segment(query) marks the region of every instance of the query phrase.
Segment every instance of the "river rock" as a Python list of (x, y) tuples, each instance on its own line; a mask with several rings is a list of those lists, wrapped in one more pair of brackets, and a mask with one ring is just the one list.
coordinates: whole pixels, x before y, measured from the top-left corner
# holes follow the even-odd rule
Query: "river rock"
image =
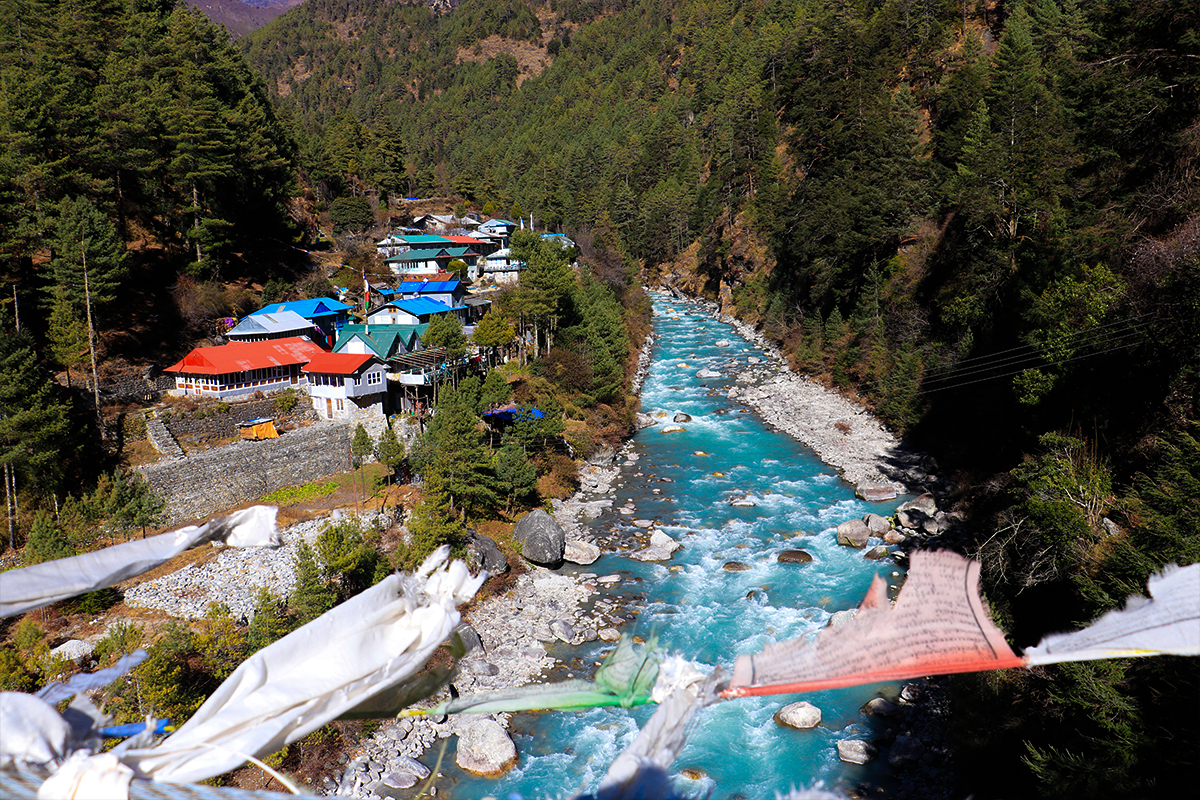
[(500, 777), (509, 771), (517, 762), (517, 753), (514, 743), (503, 728), (494, 719), (484, 718), (473, 721), (460, 735), (456, 760), (460, 768), (477, 775), (491, 778)]
[(897, 530), (890, 530), (883, 534), (883, 539), (886, 544), (899, 544), (904, 542), (907, 538), (904, 534)]
[(856, 764), (866, 764), (876, 755), (876, 750), (870, 743), (863, 740), (855, 740), (842, 740), (837, 743), (838, 757), (844, 762)]
[(728, 561), (723, 566), (723, 570), (731, 572), (739, 572), (751, 570), (750, 566), (742, 562), (736, 561)]
[(577, 540), (566, 540), (564, 548), (564, 560), (573, 563), (581, 565), (588, 565), (594, 563), (601, 554), (600, 548), (594, 544)]
[(616, 628), (610, 627), (599, 628), (597, 632), (599, 639), (606, 642), (613, 642), (620, 639), (620, 633)]
[(473, 660), (465, 663), (465, 667), (466, 671), (472, 674), (483, 676), (495, 676), (499, 674), (499, 667), (489, 662), (482, 660)]
[(756, 503), (752, 500), (748, 498), (739, 498), (729, 502), (729, 505), (735, 507), (755, 507)]
[(430, 769), (415, 759), (408, 756), (401, 755), (388, 759), (388, 767), (390, 771), (381, 777), (381, 783), (390, 788), (403, 789), (410, 788), (420, 781), (429, 777)]
[(536, 509), (528, 513), (517, 522), (513, 532), (514, 540), (519, 544), (521, 555), (527, 560), (543, 566), (554, 567), (561, 565), (565, 549), (565, 532), (543, 509)]
[(635, 420), (635, 424), (640, 429), (652, 427), (656, 424), (656, 420), (652, 416), (642, 413), (637, 413)]
[(458, 634), (463, 643), (467, 653), (475, 651), (483, 652), (483, 647), (481, 639), (477, 631), (469, 623), (461, 623), (454, 629), (454, 633)]
[(714, 346), (723, 348), (731, 346), (730, 340), (726, 339), (720, 339), (715, 342)]
[(681, 412), (677, 412), (673, 418), (673, 422), (678, 423), (684, 423), (692, 421), (692, 417), (688, 414)]
[(880, 515), (872, 513), (868, 513), (862, 519), (869, 529), (873, 534), (880, 535), (891, 529), (891, 524), (888, 519)]
[(871, 534), (870, 530), (860, 518), (841, 523), (837, 528), (836, 539), (838, 544), (861, 549), (865, 546)]
[(653, 526), (653, 520), (641, 518), (633, 520), (632, 523), (635, 527), (644, 529), (649, 528)]
[(575, 638), (576, 633), (573, 627), (565, 621), (560, 619), (554, 619), (549, 624), (549, 628), (554, 637), (568, 644), (572, 643)]
[(642, 562), (660, 562), (670, 560), (673, 551), (657, 546), (650, 546), (631, 553), (629, 557)]
[(682, 432), (686, 430), (683, 426), (675, 424), (671, 425), (664, 426), (659, 433), (666, 434), (677, 432)]
[(494, 540), (489, 537), (471, 531), (466, 545), (468, 566), (474, 571), (486, 570), (490, 574), (494, 575), (506, 572), (509, 566), (506, 557)]
[(863, 500), (870, 502), (882, 502), (894, 499), (898, 496), (895, 488), (889, 485), (867, 484), (860, 484), (856, 489), (856, 495)]
[(899, 711), (899, 707), (894, 703), (883, 697), (876, 697), (866, 703), (861, 708), (862, 712), (872, 716), (877, 716), (886, 717), (893, 716)]
[(786, 705), (774, 714), (774, 721), (778, 724), (793, 728), (805, 730), (813, 728), (821, 723), (821, 713), (820, 709), (808, 702), (802, 701)]
[(881, 560), (886, 558), (890, 555), (890, 551), (886, 545), (878, 545), (865, 552), (863, 558), (870, 560)]
[(813, 556), (805, 550), (791, 549), (780, 552), (777, 558), (778, 563), (785, 563), (798, 564), (809, 563), (813, 561)]
[(897, 521), (900, 527), (920, 530), (924, 530), (924, 524), (927, 520), (932, 521), (938, 513), (936, 502), (931, 494), (925, 493), (900, 505), (896, 511)]
[(651, 534), (650, 541), (650, 546), (662, 548), (672, 553), (681, 548), (683, 546), (671, 537), (671, 536), (660, 530), (656, 530)]
[(890, 749), (888, 760), (892, 766), (901, 766), (913, 763), (919, 762), (925, 753), (925, 749), (920, 740), (915, 737), (906, 735), (897, 736)]

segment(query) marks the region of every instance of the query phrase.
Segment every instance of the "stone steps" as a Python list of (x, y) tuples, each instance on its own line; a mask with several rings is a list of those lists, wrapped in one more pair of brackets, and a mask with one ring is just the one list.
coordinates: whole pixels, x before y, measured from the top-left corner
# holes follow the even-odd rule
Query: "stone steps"
[(159, 453), (167, 459), (176, 460), (185, 458), (185, 454), (165, 425), (157, 416), (149, 414), (146, 417), (146, 426), (147, 438)]

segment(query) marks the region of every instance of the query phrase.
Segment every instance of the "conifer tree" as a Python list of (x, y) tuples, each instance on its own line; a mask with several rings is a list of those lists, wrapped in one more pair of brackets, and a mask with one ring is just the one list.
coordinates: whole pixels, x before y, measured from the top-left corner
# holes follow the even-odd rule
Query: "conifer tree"
[(384, 429), (375, 447), (375, 458), (388, 469), (388, 487), (390, 492), (391, 483), (397, 469), (403, 462), (406, 456), (406, 452), (403, 444), (396, 436), (390, 422)]
[(86, 361), (89, 348), (89, 342), (86, 324), (74, 302), (69, 297), (64, 287), (56, 284), (53, 303), (49, 314), (47, 337), (54, 360), (66, 371), (68, 389), (71, 385), (71, 368)]
[(29, 564), (36, 564), (68, 557), (76, 555), (67, 536), (48, 511), (39, 511), (29, 532), (24, 552), (24, 561)]
[(250, 655), (269, 645), (286, 634), (288, 626), (284, 611), (284, 604), (265, 586), (260, 586), (257, 594), (254, 611), (246, 632), (246, 652)]
[(27, 334), (13, 331), (5, 307), (0, 306), (0, 379), (0, 467), (4, 468), (12, 487), (18, 477), (43, 491), (57, 491), (64, 458), (69, 451), (67, 404), (57, 399), (53, 382), (39, 366), (37, 356)]
[[(356, 427), (354, 435), (350, 444), (350, 450), (355, 462), (355, 466), (361, 470), (365, 463), (365, 459), (375, 451), (375, 444), (361, 422)], [(363, 472), (363, 502), (366, 503), (366, 485), (365, 472)]]
[(497, 350), (510, 344), (515, 337), (516, 333), (510, 321), (492, 308), (485, 315), (476, 325), (471, 337), (472, 342), (485, 351), (487, 358), (486, 364), (489, 368), (494, 364)]
[(511, 514), (515, 503), (520, 503), (535, 495), (537, 486), (537, 474), (535, 466), (529, 461), (524, 450), (513, 435), (504, 435), (502, 446), (496, 453), (496, 472), (500, 489), (505, 501), (505, 514)]
[(307, 542), (301, 542), (297, 548), (294, 560), (294, 569), (296, 578), (295, 587), (289, 599), (289, 608), (296, 618), (299, 626), (308, 623), (333, 607), (336, 601), (336, 595), (323, 578), (312, 548)]

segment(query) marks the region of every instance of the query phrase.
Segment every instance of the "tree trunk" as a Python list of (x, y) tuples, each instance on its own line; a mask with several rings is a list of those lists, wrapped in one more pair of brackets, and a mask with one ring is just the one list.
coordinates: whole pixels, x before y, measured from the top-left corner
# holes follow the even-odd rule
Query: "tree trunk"
[(87, 317), (89, 345), (93, 383), (93, 392), (99, 430), (102, 438), (106, 438), (103, 424), (98, 387), (98, 377), (94, 342), (95, 336), (86, 262), (86, 247), (81, 244), (81, 249)]
[(197, 184), (193, 180), (192, 187), (192, 192), (194, 212), (193, 230), (197, 233), (194, 241), (195, 245), (197, 269), (202, 264), (202, 250), (198, 234), (200, 227), (200, 208), (198, 188)]
[(4, 464), (4, 471), (5, 494), (6, 504), (6, 513), (7, 517), (9, 546), (10, 550), (15, 550), (14, 508), (13, 497), (13, 491), (10, 485), (12, 483), (11, 472), (11, 464)]

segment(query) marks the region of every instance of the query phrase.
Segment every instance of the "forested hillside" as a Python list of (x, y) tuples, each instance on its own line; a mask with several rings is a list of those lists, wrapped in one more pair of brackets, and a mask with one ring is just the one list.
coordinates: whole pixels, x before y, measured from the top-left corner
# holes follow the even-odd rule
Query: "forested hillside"
[[(90, 488), (101, 470), (114, 466), (112, 448), (102, 444), (94, 391), (80, 392), (71, 372), (105, 373), (109, 367), (141, 371), (150, 363), (163, 363), (203, 332), (206, 318), (258, 306), (245, 293), (229, 292), (221, 281), (287, 264), (304, 233), (287, 211), (297, 188), (292, 140), (277, 119), (262, 84), (221, 31), (184, 3), (110, 0), (1, 0), (0, 5), (0, 299), (4, 345), (0, 370), (0, 459), (6, 480), (6, 499), (25, 493), (26, 511)], [(66, 369), (67, 390), (51, 381), (50, 372)]]
[[(1200, 361), (1200, 201), (1196, 178), (1200, 76), (1194, 8), (1153, 0), (984, 2), (893, 0), (601, 0), (543, 5), (506, 0), (469, 0), (447, 16), (386, 0), (310, 1), (248, 38), (243, 47), (300, 137), (302, 170), (325, 199), (377, 189), (384, 196), (456, 196), (487, 212), (533, 215), (539, 226), (591, 235), (655, 282), (667, 282), (716, 299), (773, 335), (798, 368), (856, 395), (938, 459), (971, 523), (968, 535), (949, 543), (983, 559), (989, 600), (1019, 646), (1049, 630), (1082, 623), (1141, 588), (1154, 569), (1200, 559), (1200, 539), (1190, 518), (1200, 503), (1197, 372)], [(955, 683), (965, 779), (977, 796), (1140, 796), (1185, 785), (1200, 737), (1196, 720), (1178, 718), (1177, 697), (1195, 697), (1200, 680), (1194, 659), (1095, 664)]]

